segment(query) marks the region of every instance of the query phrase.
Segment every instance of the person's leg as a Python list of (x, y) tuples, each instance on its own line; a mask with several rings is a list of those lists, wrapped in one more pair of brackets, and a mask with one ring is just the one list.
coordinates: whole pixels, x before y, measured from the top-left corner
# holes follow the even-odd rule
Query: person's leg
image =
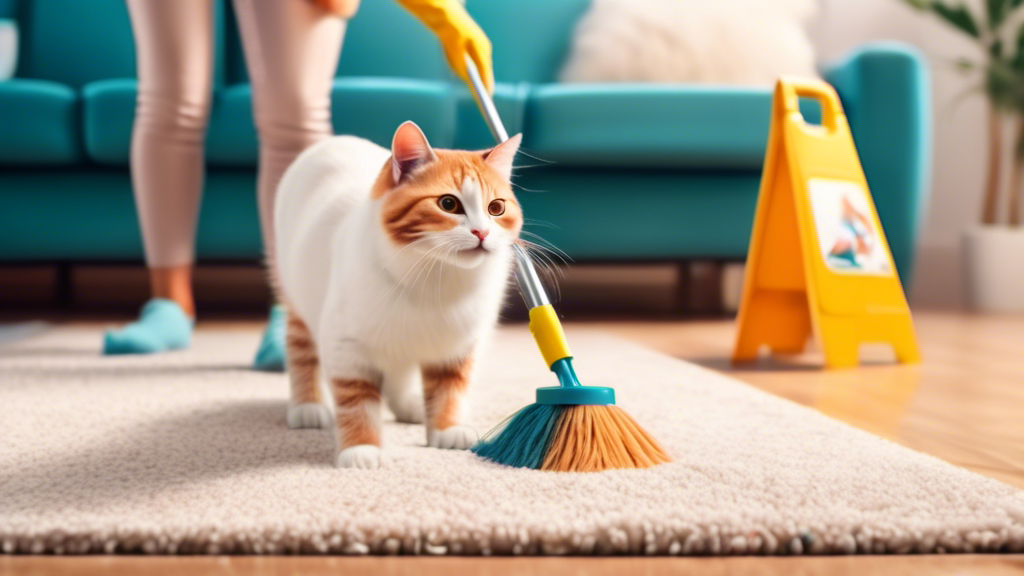
[(194, 239), (203, 184), (203, 145), (211, 98), (213, 55), (213, 0), (127, 0), (136, 47), (139, 88), (131, 148), (131, 170), (134, 193), (154, 299), (144, 307), (140, 320), (121, 330), (106, 334), (105, 353), (145, 353), (184, 347), (189, 344), (195, 311), (191, 287), (191, 272), (194, 255)]
[[(332, 82), (337, 65), (346, 22), (310, 1), (234, 0), (253, 91), (254, 116), (260, 141), (258, 188), (258, 204), (265, 252), (272, 255), (274, 248), (273, 206), (277, 186), (285, 170), (298, 155), (309, 146), (331, 136), (330, 99)], [(284, 366), (284, 312), (275, 306), (256, 358), (256, 368), (281, 370)]]

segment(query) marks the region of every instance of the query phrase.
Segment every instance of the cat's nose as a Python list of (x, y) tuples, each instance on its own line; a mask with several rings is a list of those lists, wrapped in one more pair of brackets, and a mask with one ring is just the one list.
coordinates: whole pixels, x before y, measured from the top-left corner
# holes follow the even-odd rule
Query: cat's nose
[(479, 239), (482, 244), (485, 238), (489, 235), (489, 230), (478, 230), (474, 229), (470, 232)]

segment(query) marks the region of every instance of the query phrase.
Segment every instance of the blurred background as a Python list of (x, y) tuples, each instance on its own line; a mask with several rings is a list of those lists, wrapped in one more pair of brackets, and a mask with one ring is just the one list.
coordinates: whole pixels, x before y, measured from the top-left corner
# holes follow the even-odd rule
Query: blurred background
[[(965, 236), (981, 222), (993, 127), (989, 117), (991, 82), (964, 62), (986, 63), (996, 42), (984, 29), (999, 14), (1006, 60), (1014, 59), (1018, 45), (1016, 0), (968, 1), (970, 24), (953, 8), (896, 0), (661, 0), (654, 2), (622, 0), (470, 0), (467, 8), (494, 42), (498, 105), (512, 132), (523, 131), (526, 168), (517, 177), (531, 230), (575, 263), (560, 280), (563, 314), (729, 315), (736, 305), (767, 134), (772, 79), (781, 73), (818, 74), (835, 85), (843, 101), (899, 272), (913, 307), (938, 309), (987, 308), (968, 297)], [(134, 98), (134, 54), (125, 6), (121, 0), (0, 0), (0, 73), (11, 78), (0, 82), (0, 308), (4, 317), (18, 319), (56, 311), (74, 316), (132, 314), (148, 294), (127, 166)], [(488, 137), (466, 93), (450, 76), (433, 36), (389, 0), (364, 0), (346, 35), (334, 96), (334, 129), (384, 142), (399, 122), (414, 118), (438, 147), (486, 147)], [(209, 167), (198, 241), (197, 299), (200, 316), (264, 311), (269, 301), (260, 261), (253, 185), (256, 150), (245, 72), (230, 3), (216, 2), (218, 49), (216, 91), (206, 148)], [(1002, 132), (1001, 203), (1009, 202), (1013, 177), (1014, 121), (1007, 113)], [(805, 115), (812, 122), (818, 111), (808, 102)]]

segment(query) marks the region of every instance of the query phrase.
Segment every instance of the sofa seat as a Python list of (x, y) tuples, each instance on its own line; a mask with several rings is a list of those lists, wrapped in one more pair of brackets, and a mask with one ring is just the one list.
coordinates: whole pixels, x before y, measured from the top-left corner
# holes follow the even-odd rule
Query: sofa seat
[(79, 138), (79, 125), (77, 115), (78, 98), (74, 90), (67, 86), (52, 81), (29, 79), (13, 79), (0, 82), (0, 140), (0, 165), (75, 165), (81, 160), (82, 154)]
[[(564, 165), (689, 169), (759, 169), (763, 162), (771, 114), (771, 89), (706, 87), (691, 85), (618, 83), (614, 84), (547, 84), (534, 87), (530, 93), (524, 130), (524, 146), (538, 157)], [(804, 113), (809, 122), (817, 122), (821, 116), (816, 104), (807, 102)]]
[[(334, 81), (332, 96), (332, 116), (334, 133), (361, 136), (388, 147), (395, 129), (406, 120), (415, 120), (435, 146), (450, 147), (454, 140), (456, 120), (456, 104), (448, 82), (389, 78), (339, 78)], [(128, 164), (137, 85), (135, 80), (104, 80), (91, 83), (83, 88), (85, 148), (90, 158), (99, 164), (124, 166)], [(221, 88), (214, 97), (206, 142), (206, 158), (210, 167), (254, 167), (257, 163), (258, 143), (251, 110), (252, 92), (249, 84), (238, 84)]]

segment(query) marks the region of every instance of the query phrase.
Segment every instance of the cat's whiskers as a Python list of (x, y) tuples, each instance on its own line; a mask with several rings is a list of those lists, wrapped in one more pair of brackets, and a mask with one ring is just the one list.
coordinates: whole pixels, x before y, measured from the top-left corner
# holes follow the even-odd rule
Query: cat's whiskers
[[(427, 274), (423, 275), (425, 287), (431, 271), (438, 260), (435, 255), (416, 275), (410, 284), (408, 289), (404, 291), (411, 303), (414, 302), (418, 305), (422, 299), (417, 297), (416, 290), (420, 278), (425, 270)], [(447, 241), (432, 248), (428, 253), (429, 254), (436, 252), (440, 254), (442, 250), (447, 247)], [(403, 306), (402, 325), (408, 326), (407, 321), (410, 306)]]
[[(548, 252), (544, 247), (525, 239), (520, 238), (520, 243), (524, 248), (528, 257), (534, 262), (539, 271), (545, 276), (548, 283), (554, 285), (557, 300), (561, 300), (561, 295), (559, 279), (564, 278), (564, 271), (554, 261)], [(556, 256), (562, 257), (556, 253)]]
[[(392, 286), (384, 296), (385, 299), (391, 296), (397, 290), (403, 287), (405, 280), (410, 274), (418, 269), (419, 263), (427, 257), (434, 250), (432, 248), (421, 254), (417, 260), (406, 270), (402, 277), (396, 280), (390, 273), (387, 265), (384, 270), (391, 278), (393, 282)], [(424, 236), (404, 246), (399, 252), (412, 245), (422, 241), (431, 240), (431, 238)], [(397, 252), (390, 262), (392, 262), (398, 257)]]
[[(447, 263), (446, 259), (453, 247), (457, 247), (457, 243), (453, 240), (447, 240), (432, 249), (430, 253), (438, 252), (433, 258), (429, 265), (424, 267), (426, 272), (423, 276), (423, 290), (421, 294), (418, 287), (421, 275), (419, 272), (411, 283), (406, 293), (409, 295), (410, 301), (415, 301), (417, 305), (421, 305), (425, 306), (429, 300), (426, 296), (430, 277), (433, 272), (435, 264), (439, 266), (438, 276), (440, 280), (444, 267)], [(409, 312), (409, 306), (404, 308), (402, 324), (406, 326), (406, 318)], [(444, 316), (444, 307), (439, 300), (439, 310)]]
[(421, 242), (427, 241), (431, 239), (430, 237), (426, 236), (422, 236), (400, 248), (392, 257), (383, 267), (382, 270), (386, 271), (390, 270), (390, 267), (399, 256), (407, 249)]
[[(564, 264), (568, 264), (574, 260), (565, 252), (549, 241), (535, 233), (523, 230), (520, 235), (526, 235), (535, 239), (535, 242), (529, 240), (521, 239), (522, 241), (536, 246), (545, 250), (553, 253), (561, 259)], [(552, 227), (557, 228), (557, 226), (551, 225)]]
[(400, 301), (398, 298), (391, 298), (395, 291), (403, 288), (405, 279), (414, 271), (417, 271), (417, 278), (422, 270), (420, 263), (425, 259), (429, 257), (432, 253), (443, 245), (439, 245), (431, 248), (422, 254), (409, 268), (400, 280), (398, 280), (395, 284), (380, 300), (385, 303), (390, 299), (392, 302), (390, 307), (378, 325), (373, 335), (373, 339), (376, 340), (386, 325), (394, 310)]
[[(438, 280), (438, 290), (437, 297), (438, 307), (447, 326), (451, 325), (447, 312), (442, 302), (442, 291), (443, 267), (439, 269)], [(444, 257), (445, 260), (459, 249), (455, 241), (450, 241), (449, 244), (450, 248)]]
[[(537, 226), (554, 229), (560, 230), (562, 228), (550, 222), (538, 219), (524, 218), (523, 220), (524, 226)], [(520, 233), (529, 233), (524, 230)], [(537, 234), (532, 234), (535, 236)]]
[[(525, 149), (522, 146), (518, 149), (517, 154), (519, 156), (524, 156), (542, 163), (542, 165), (553, 165), (557, 163), (554, 161), (545, 159), (531, 154)], [(523, 167), (521, 166), (517, 166), (513, 169)]]
[[(421, 254), (419, 259), (408, 269), (400, 279), (395, 279), (390, 270), (390, 266), (405, 249), (424, 241), (430, 240), (428, 236), (423, 236), (407, 244), (398, 250), (381, 270), (387, 279), (388, 277), (393, 283), (386, 293), (378, 300), (385, 302), (401, 287), (406, 277), (414, 271), (419, 262), (429, 254), (429, 250), (425, 253)], [(376, 337), (377, 333), (373, 335)]]
[[(401, 288), (406, 277), (418, 268), (417, 267), (420, 261), (424, 259), (429, 253), (429, 249), (428, 252), (421, 254), (418, 260), (413, 265), (408, 268), (401, 278), (396, 280), (390, 273), (388, 270), (384, 270), (385, 274), (394, 282), (389, 289), (383, 296), (379, 298), (380, 303), (387, 302), (394, 293)], [(390, 313), (390, 308), (389, 311), (384, 317), (385, 321)], [(427, 239), (426, 238), (422, 238), (416, 241)], [(394, 303), (392, 303), (392, 308), (394, 307)], [(405, 247), (407, 247), (413, 243), (411, 243)], [(381, 324), (383, 326), (383, 320)], [(376, 332), (374, 336), (376, 337)]]
[(438, 260), (438, 255), (447, 247), (448, 243), (444, 242), (431, 248), (426, 254), (431, 256), (430, 261), (424, 264), (419, 270), (414, 278), (407, 286), (403, 287), (404, 294), (412, 300), (417, 298), (417, 287), (422, 275), (424, 282), (429, 278), (430, 272), (436, 264)]

